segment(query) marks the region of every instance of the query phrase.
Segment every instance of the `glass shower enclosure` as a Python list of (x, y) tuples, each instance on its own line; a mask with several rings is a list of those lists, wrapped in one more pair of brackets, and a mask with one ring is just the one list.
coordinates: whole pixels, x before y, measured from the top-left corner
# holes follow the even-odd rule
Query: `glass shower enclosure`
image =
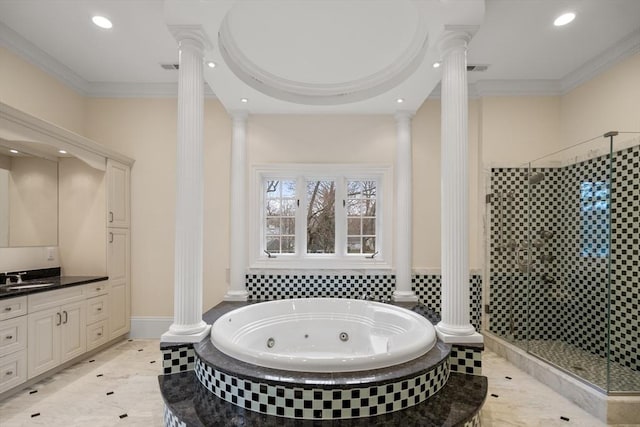
[(640, 148), (640, 132), (611, 132), (516, 167), (491, 169), (487, 258), (489, 278), (488, 327), (490, 332), (601, 390), (611, 394), (640, 394)]

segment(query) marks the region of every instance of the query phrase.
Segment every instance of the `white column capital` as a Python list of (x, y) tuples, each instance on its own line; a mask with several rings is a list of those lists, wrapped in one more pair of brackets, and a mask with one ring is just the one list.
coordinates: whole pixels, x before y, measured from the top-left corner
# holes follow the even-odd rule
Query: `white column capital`
[(230, 111), (230, 115), (234, 124), (236, 123), (240, 124), (241, 123), (246, 123), (246, 122), (248, 118), (249, 114), (247, 110), (232, 110), (234, 111)]
[(416, 114), (412, 111), (406, 110), (399, 110), (395, 112), (394, 117), (397, 123), (399, 124), (403, 122), (408, 121), (410, 122), (413, 117)]
[(445, 33), (440, 38), (436, 44), (442, 58), (446, 57), (450, 52), (461, 49), (466, 51), (468, 44), (472, 37), (472, 35), (478, 27), (464, 26), (445, 26)]
[(201, 51), (210, 50), (214, 48), (208, 36), (201, 25), (168, 25), (169, 30), (178, 43), (180, 48), (190, 46), (198, 49)]

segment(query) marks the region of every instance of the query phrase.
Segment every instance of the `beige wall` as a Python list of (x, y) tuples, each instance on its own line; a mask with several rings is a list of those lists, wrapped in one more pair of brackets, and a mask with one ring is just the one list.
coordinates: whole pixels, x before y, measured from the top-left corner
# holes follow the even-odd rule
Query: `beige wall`
[[(136, 160), (131, 172), (131, 250), (132, 316), (170, 316), (173, 312), (175, 202), (176, 112), (178, 102), (174, 99), (87, 99), (86, 136)], [(228, 227), (229, 193), (230, 119), (217, 100), (207, 100), (205, 104), (204, 143), (205, 184), (204, 306), (208, 308), (220, 301), (227, 289), (226, 278), (229, 243)]]
[(84, 133), (84, 108), (85, 98), (58, 80), (4, 48), (0, 47), (0, 101), (25, 112), (81, 135)]
[(612, 130), (621, 131), (640, 131), (640, 52), (634, 56), (616, 65), (606, 72), (583, 84), (567, 94), (561, 97), (561, 146), (566, 147), (598, 136)]
[(64, 158), (59, 160), (59, 210), (60, 214), (59, 229), (59, 252), (60, 262), (64, 275), (91, 275), (106, 274), (106, 232), (105, 228), (106, 194), (105, 172), (94, 169), (78, 159), (72, 158)]
[(58, 173), (57, 162), (33, 157), (14, 157), (11, 161), (11, 171), (9, 175), (9, 247), (32, 246), (56, 246), (58, 242), (58, 195), (57, 191)]
[(482, 158), (484, 166), (489, 167), (493, 164), (506, 165), (518, 165), (556, 150), (560, 142), (560, 100), (558, 96), (530, 97), (485, 97), (479, 100), (482, 117)]

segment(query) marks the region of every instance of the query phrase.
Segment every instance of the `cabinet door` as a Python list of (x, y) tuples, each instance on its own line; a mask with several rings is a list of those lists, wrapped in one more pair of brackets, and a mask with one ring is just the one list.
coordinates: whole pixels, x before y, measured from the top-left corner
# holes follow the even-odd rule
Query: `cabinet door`
[(28, 378), (32, 378), (57, 366), (60, 362), (60, 327), (62, 323), (62, 316), (58, 307), (34, 313), (28, 315)]
[(130, 170), (128, 166), (112, 160), (108, 158), (107, 165), (107, 227), (114, 227), (125, 228), (129, 227), (129, 206)]
[(85, 310), (86, 302), (83, 301), (66, 305), (61, 307), (60, 310), (62, 321), (60, 335), (61, 358), (60, 362), (62, 363), (80, 355), (86, 351), (86, 329)]
[(110, 337), (114, 338), (129, 332), (130, 328), (127, 306), (127, 301), (128, 287), (126, 282), (111, 283), (109, 307), (110, 305)]
[(109, 229), (109, 234), (107, 258), (107, 267), (110, 284), (109, 296), (110, 328), (110, 337), (114, 338), (130, 331), (130, 287), (129, 232), (127, 229)]

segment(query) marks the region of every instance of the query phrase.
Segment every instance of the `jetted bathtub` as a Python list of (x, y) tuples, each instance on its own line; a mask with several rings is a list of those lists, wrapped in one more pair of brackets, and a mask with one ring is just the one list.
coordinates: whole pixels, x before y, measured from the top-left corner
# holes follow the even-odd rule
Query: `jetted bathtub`
[(410, 361), (428, 352), (436, 343), (435, 328), (425, 317), (408, 310), (394, 305), (362, 300), (319, 298), (289, 299), (253, 304), (226, 313), (213, 323), (211, 334), (212, 343), (222, 352), (239, 360), (261, 366), (283, 370), (311, 372), (348, 372), (384, 368)]

